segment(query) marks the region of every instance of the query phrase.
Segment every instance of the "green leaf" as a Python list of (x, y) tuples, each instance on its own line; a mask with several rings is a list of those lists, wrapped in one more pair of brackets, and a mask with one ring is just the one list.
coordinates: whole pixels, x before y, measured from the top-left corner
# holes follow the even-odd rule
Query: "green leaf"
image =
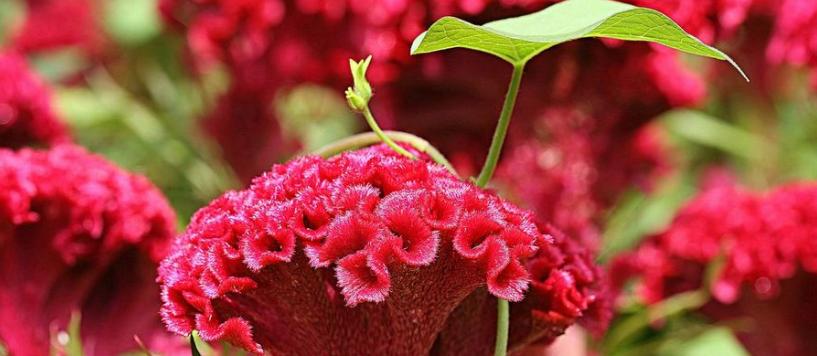
[(683, 109), (671, 111), (663, 115), (659, 119), (670, 133), (696, 144), (717, 149), (734, 156), (752, 161), (763, 159), (766, 152), (772, 151), (771, 143), (759, 136), (699, 111)]
[(668, 356), (705, 356), (709, 355), (728, 356), (748, 356), (749, 354), (743, 347), (729, 329), (725, 327), (717, 327), (711, 329), (692, 339), (679, 344), (668, 344), (665, 350), (661, 350), (660, 354)]
[(605, 225), (605, 229), (602, 236), (602, 248), (597, 259), (599, 262), (606, 263), (611, 258), (621, 252), (633, 248), (645, 237), (658, 232), (665, 228), (671, 221), (677, 211), (688, 198), (694, 194), (695, 187), (690, 177), (678, 175), (667, 178), (659, 182), (655, 190), (648, 194), (635, 191), (622, 197), (618, 203), (611, 212)]
[(120, 44), (127, 46), (135, 46), (143, 43), (158, 35), (161, 31), (161, 23), (157, 10), (158, 6), (156, 0), (109, 0), (105, 2), (104, 24), (107, 32), (112, 37)]
[(571, 40), (594, 37), (609, 38), (631, 41), (645, 41), (657, 43), (691, 54), (728, 61), (745, 77), (744, 73), (730, 57), (689, 34), (667, 16), (657, 11), (609, 0), (567, 0), (532, 14), (490, 22), (481, 26), (453, 17), (444, 17), (435, 22), (428, 30), (417, 37), (411, 47), (411, 54), (429, 53), (452, 48), (466, 48), (492, 54), (516, 65), (523, 64), (546, 49)]

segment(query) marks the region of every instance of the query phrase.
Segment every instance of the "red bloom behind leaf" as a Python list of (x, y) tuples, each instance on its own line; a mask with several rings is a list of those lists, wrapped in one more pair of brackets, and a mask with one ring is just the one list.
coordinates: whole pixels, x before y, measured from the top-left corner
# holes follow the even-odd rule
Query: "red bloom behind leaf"
[(0, 320), (0, 342), (14, 355), (42, 355), (50, 353), (54, 331), (65, 330), (72, 311), (80, 312), (82, 342), (87, 355), (107, 355), (139, 349), (132, 336), (137, 335), (150, 347), (162, 342), (165, 346), (174, 345), (169, 335), (164, 333), (158, 318), (159, 300), (158, 289), (154, 282), (156, 264), (165, 254), (174, 232), (175, 216), (162, 195), (143, 177), (127, 174), (102, 159), (72, 146), (59, 146), (49, 151), (19, 150), (0, 150)]
[[(595, 267), (579, 268), (561, 267), (575, 264), (565, 261), (583, 253), (556, 245), (554, 233), (545, 233), (536, 226), (530, 213), (514, 207), (497, 196), (458, 179), (439, 165), (403, 157), (383, 145), (346, 153), (327, 160), (308, 156), (275, 167), (255, 180), (248, 190), (227, 193), (196, 213), (190, 225), (159, 268), (164, 304), (162, 315), (170, 330), (184, 335), (196, 330), (207, 341), (228, 341), (254, 353), (295, 354), (318, 354), (330, 349), (345, 353), (375, 353), (416, 354), (430, 352), (438, 338), (462, 333), (453, 317), (460, 304), (475, 292), (520, 302), (533, 281), (537, 297), (552, 301), (535, 304), (521, 319), (537, 318), (536, 312), (563, 316), (544, 320), (540, 326), (553, 328), (553, 338), (581, 317), (598, 296), (583, 286), (598, 284)], [(565, 275), (565, 283), (539, 288), (536, 281), (554, 273)], [(532, 277), (529, 267), (535, 260), (547, 264)], [(479, 325), (494, 324), (487, 313), (479, 318)], [(490, 338), (474, 340), (479, 345), (493, 345)], [(465, 350), (476, 346), (454, 343)], [(541, 328), (527, 331), (535, 335)]]
[(58, 118), (51, 104), (51, 93), (44, 83), (31, 71), (23, 58), (13, 53), (0, 53), (0, 147), (15, 148), (31, 145), (50, 145), (70, 141), (65, 127)]

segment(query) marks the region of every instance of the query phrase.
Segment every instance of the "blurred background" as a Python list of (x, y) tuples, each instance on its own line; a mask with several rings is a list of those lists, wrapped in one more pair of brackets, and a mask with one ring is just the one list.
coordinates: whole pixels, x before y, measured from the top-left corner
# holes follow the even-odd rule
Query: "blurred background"
[[(347, 59), (374, 55), (369, 77), (374, 87), (373, 111), (383, 127), (414, 133), (430, 141), (449, 158), (463, 177), (477, 173), (487, 149), (510, 75), (510, 66), (487, 55), (457, 51), (413, 58), (407, 53), (412, 39), (437, 18), (452, 14), (476, 23), (540, 10), (557, 0), (358, 0), (1, 0), (0, 5), (0, 52), (21, 58), (48, 88), (56, 117), (66, 128), (70, 139), (130, 170), (145, 174), (168, 196), (184, 225), (194, 211), (228, 189), (239, 188), (272, 165), (365, 129), (364, 122), (347, 108), (341, 91), (351, 83)], [(817, 179), (817, 2), (806, 0), (627, 0), (665, 12), (689, 32), (731, 55), (752, 80), (747, 83), (724, 62), (685, 56), (655, 45), (581, 39), (549, 50), (528, 65), (509, 137), (493, 187), (594, 250), (601, 264), (637, 247), (641, 240), (667, 228), (680, 207), (707, 185), (727, 181), (753, 191), (766, 191), (786, 183)], [(742, 354), (753, 326), (740, 318), (719, 319), (684, 310), (697, 310), (702, 304), (661, 304), (679, 309), (666, 315), (635, 297), (636, 292), (623, 286), (617, 301), (618, 317), (607, 337), (594, 341), (605, 353), (655, 354), (677, 349), (680, 342), (694, 352)], [(817, 353), (799, 338), (779, 337), (781, 343), (793, 344), (791, 354)], [(3, 120), (3, 103), (0, 99), (0, 137), (12, 126)], [(657, 326), (653, 313), (672, 318)]]

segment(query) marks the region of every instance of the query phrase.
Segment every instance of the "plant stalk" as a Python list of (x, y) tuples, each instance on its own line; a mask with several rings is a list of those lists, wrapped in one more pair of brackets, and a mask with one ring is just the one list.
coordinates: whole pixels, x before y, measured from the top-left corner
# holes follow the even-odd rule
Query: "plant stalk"
[(383, 132), (375, 120), (367, 104), (362, 111), (362, 113), (367, 122), (370, 127), (381, 140), (391, 148), (398, 153), (411, 159), (415, 159), (414, 155), (406, 150), (402, 147), (397, 144)]
[[(368, 146), (383, 142), (382, 138), (374, 132), (367, 132), (358, 134), (339, 140), (312, 152), (312, 154), (327, 158), (334, 156), (343, 152)], [(431, 159), (437, 163), (442, 165), (453, 174), (457, 174), (453, 167), (441, 153), (427, 141), (414, 135), (408, 133), (396, 131), (383, 131), (382, 134), (390, 140), (407, 143), (419, 151), (428, 154)]]
[[(485, 162), (476, 181), (476, 185), (480, 187), (485, 187), (493, 176), (500, 156), (505, 139), (520, 86), (522, 75), (524, 71), (524, 63), (519, 64), (514, 64), (510, 83), (505, 98), (502, 109)], [(499, 298), (497, 306), (497, 329), (494, 356), (503, 356), (507, 355), (509, 320), (509, 301)]]
[(498, 297), (497, 312), (497, 330), (494, 356), (502, 356), (506, 355), (508, 346), (509, 313), (509, 301), (499, 298)]
[(499, 119), (493, 137), (489, 151), (482, 169), (475, 184), (480, 187), (485, 187), (493, 175), (496, 168), (505, 139), (520, 85), (522, 76), (524, 69), (524, 63), (522, 64), (514, 64), (512, 76)]

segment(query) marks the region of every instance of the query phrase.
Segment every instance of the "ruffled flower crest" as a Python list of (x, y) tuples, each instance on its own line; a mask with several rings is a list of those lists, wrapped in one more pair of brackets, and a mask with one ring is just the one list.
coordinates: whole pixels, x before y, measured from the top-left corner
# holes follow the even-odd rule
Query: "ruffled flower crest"
[[(441, 166), (429, 163), (426, 158), (414, 161), (400, 156), (383, 145), (346, 153), (327, 160), (316, 157), (304, 157), (282, 165), (255, 179), (249, 189), (227, 193), (196, 213), (190, 225), (161, 266), (159, 279), (165, 303), (161, 313), (170, 330), (185, 335), (197, 329), (205, 341), (228, 341), (255, 353), (271, 352), (307, 354), (329, 350), (348, 352), (415, 354), (429, 352), (455, 308), (482, 285), (491, 295), (520, 302), (531, 285), (528, 261), (551, 258), (542, 251), (558, 250), (553, 235), (538, 228), (531, 214), (508, 203), (492, 193), (460, 180)], [(587, 309), (585, 290), (577, 293), (573, 317)], [(544, 287), (543, 293), (557, 297), (567, 289), (559, 285)]]

